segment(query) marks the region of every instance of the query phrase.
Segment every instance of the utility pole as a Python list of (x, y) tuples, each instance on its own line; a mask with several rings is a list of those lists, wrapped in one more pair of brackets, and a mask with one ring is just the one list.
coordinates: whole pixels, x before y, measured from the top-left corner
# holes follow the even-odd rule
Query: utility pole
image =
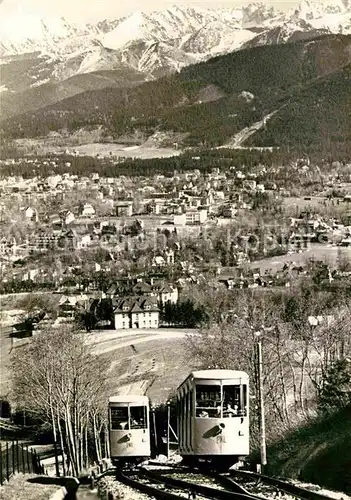
[(263, 368), (262, 349), (262, 345), (261, 332), (254, 332), (257, 337), (257, 350), (258, 372), (259, 396), (259, 406), (260, 428), (260, 440), (261, 462), (261, 473), (263, 472), (263, 468), (267, 465), (266, 446), (266, 441), (265, 418), (264, 401), (263, 378)]
[(170, 457), (170, 403), (171, 402), (167, 401), (167, 440), (167, 459), (171, 458)]
[(155, 457), (157, 454), (158, 446), (157, 429), (156, 422), (155, 407), (152, 407), (151, 411), (152, 413), (152, 419), (154, 435), (155, 454)]

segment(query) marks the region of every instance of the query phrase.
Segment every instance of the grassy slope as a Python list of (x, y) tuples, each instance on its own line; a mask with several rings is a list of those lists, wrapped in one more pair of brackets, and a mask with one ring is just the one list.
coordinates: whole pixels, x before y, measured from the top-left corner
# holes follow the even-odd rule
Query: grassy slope
[[(324, 105), (332, 91), (334, 81), (327, 79), (329, 75), (347, 66), (351, 61), (351, 36), (331, 35), (307, 42), (253, 48), (214, 58), (206, 62), (185, 68), (180, 74), (162, 78), (155, 82), (148, 82), (135, 88), (122, 90), (110, 88), (99, 91), (85, 92), (43, 109), (36, 113), (28, 113), (12, 120), (3, 122), (5, 133), (16, 137), (25, 135), (32, 136), (44, 135), (50, 131), (66, 127), (73, 130), (82, 126), (102, 124), (116, 136), (138, 129), (151, 134), (157, 129), (172, 130), (189, 134), (188, 144), (194, 145), (205, 141), (208, 145), (223, 144), (235, 133), (291, 100), (296, 106), (285, 106), (284, 125), (289, 122), (292, 111), (297, 107), (302, 128), (308, 129), (312, 138), (307, 141), (320, 142), (319, 131), (309, 127), (312, 106), (318, 98), (321, 110), (318, 115), (324, 135), (333, 135), (335, 122), (345, 109), (345, 91), (340, 99), (335, 93), (334, 105), (323, 114)], [(213, 88), (212, 102), (205, 102), (200, 96), (207, 87)], [(287, 129), (292, 142), (298, 143), (301, 135), (296, 134), (296, 125)], [(347, 135), (347, 120), (342, 120), (338, 133), (342, 136)], [(238, 96), (243, 90), (255, 94), (252, 101)], [(310, 85), (318, 79), (326, 79), (326, 84), (317, 88)], [(306, 86), (313, 89), (309, 93), (305, 91)], [(315, 91), (322, 92), (322, 96), (316, 95)]]
[[(101, 362), (108, 367), (109, 380), (110, 384), (110, 393), (114, 394), (120, 389), (126, 390), (138, 387), (147, 388), (147, 394), (153, 402), (165, 402), (169, 396), (187, 376), (194, 367), (192, 364), (186, 351), (186, 342), (184, 338), (176, 339), (160, 339), (135, 345), (136, 352), (129, 346), (100, 355)], [(133, 338), (130, 338), (130, 344), (133, 345)]]
[(351, 493), (351, 406), (333, 416), (311, 424), (294, 432), (283, 441), (277, 443), (268, 449), (268, 468), (267, 472), (285, 477), (294, 477), (304, 481), (315, 483), (332, 489), (344, 491), (349, 494)]

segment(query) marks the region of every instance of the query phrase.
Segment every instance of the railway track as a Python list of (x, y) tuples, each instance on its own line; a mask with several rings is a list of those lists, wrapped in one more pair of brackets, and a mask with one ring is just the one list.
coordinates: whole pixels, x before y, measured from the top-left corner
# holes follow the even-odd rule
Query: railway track
[(294, 499), (307, 500), (330, 500), (330, 497), (299, 487), (291, 483), (282, 480), (245, 471), (233, 471), (224, 474), (202, 469), (190, 469), (181, 465), (174, 466), (164, 465), (156, 468), (149, 468), (149, 466), (137, 467), (129, 469), (117, 469), (115, 474), (116, 480), (155, 499), (178, 500), (182, 498), (201, 500), (207, 499), (230, 500), (271, 500), (276, 498), (290, 500)]
[(231, 471), (231, 475), (236, 479), (233, 482), (250, 494), (263, 496), (267, 498), (267, 494), (272, 496), (273, 492), (277, 497), (281, 491), (282, 492), (290, 496), (303, 500), (325, 500), (331, 498), (326, 496), (298, 486), (289, 482), (276, 478), (259, 474), (253, 472), (236, 470), (238, 471)]
[[(241, 493), (237, 491), (232, 491), (237, 489), (236, 485), (230, 480), (219, 475), (200, 472), (190, 472), (183, 468), (178, 468), (166, 470), (151, 470), (143, 467), (139, 469), (134, 469), (130, 471), (117, 471), (116, 475), (116, 479), (127, 485), (155, 498), (174, 500), (181, 498), (195, 498), (198, 500), (207, 499), (230, 500), (262, 500), (262, 497), (258, 497)], [(229, 486), (231, 490), (227, 489)]]

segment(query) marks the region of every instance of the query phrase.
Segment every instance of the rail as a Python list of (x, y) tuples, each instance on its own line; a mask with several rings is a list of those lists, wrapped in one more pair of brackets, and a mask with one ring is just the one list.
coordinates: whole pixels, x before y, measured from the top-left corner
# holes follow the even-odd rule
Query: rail
[(285, 492), (293, 495), (303, 500), (325, 500), (331, 498), (326, 496), (309, 490), (295, 485), (277, 478), (272, 477), (263, 475), (257, 473), (246, 471), (234, 470), (236, 471), (231, 471), (231, 474), (248, 479), (256, 479), (257, 481), (261, 481), (276, 487)]
[[(127, 470), (116, 470), (116, 480), (130, 487), (161, 500), (178, 500), (185, 497), (179, 494), (168, 491), (164, 488), (183, 490), (189, 494), (197, 494), (211, 499), (226, 500), (262, 500), (262, 495), (259, 496), (254, 494), (230, 477), (212, 471), (197, 469), (190, 469), (178, 465), (174, 465), (166, 468), (162, 467), (162, 470), (151, 470), (145, 467), (139, 467)], [(247, 471), (230, 471), (232, 476), (240, 476), (245, 479), (259, 482), (266, 483), (280, 490), (303, 500), (330, 500), (330, 498), (279, 479)], [(214, 479), (222, 488), (218, 488), (178, 478), (172, 477), (175, 473), (185, 474), (189, 473), (203, 475)], [(112, 469), (108, 469), (95, 479), (98, 480), (107, 473), (111, 473)]]
[[(224, 500), (228, 499), (233, 500), (262, 500), (261, 498), (253, 495), (247, 495), (233, 491), (229, 491), (225, 489), (219, 489), (175, 478), (171, 477), (165, 477), (163, 474), (145, 469), (140, 469), (140, 474), (145, 477), (151, 480), (166, 484), (168, 486), (173, 487), (177, 487), (195, 492), (213, 499)], [(217, 476), (216, 478), (220, 483), (221, 481)]]
[(157, 488), (141, 482), (137, 480), (130, 478), (127, 474), (122, 472), (123, 471), (118, 471), (116, 475), (116, 479), (120, 481), (124, 484), (140, 491), (161, 500), (179, 500), (179, 495), (164, 491)]

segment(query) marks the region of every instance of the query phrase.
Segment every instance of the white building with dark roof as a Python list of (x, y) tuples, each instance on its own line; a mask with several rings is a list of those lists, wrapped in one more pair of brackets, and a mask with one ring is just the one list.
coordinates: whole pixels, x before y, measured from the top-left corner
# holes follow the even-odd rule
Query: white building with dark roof
[(146, 296), (137, 298), (129, 297), (115, 300), (114, 309), (115, 329), (117, 330), (122, 329), (138, 329), (159, 328), (159, 309), (156, 304), (154, 298)]

